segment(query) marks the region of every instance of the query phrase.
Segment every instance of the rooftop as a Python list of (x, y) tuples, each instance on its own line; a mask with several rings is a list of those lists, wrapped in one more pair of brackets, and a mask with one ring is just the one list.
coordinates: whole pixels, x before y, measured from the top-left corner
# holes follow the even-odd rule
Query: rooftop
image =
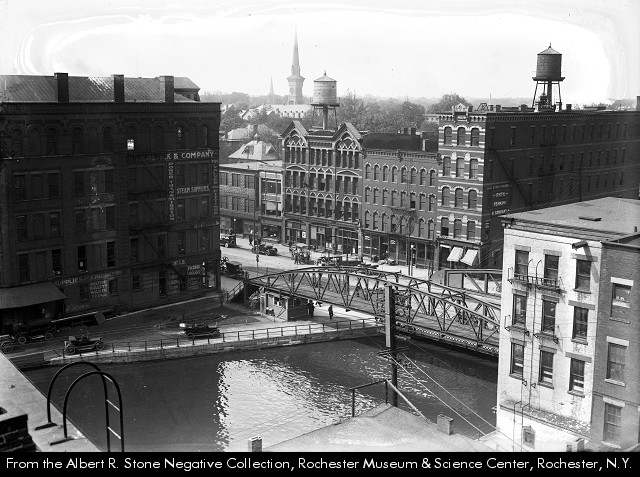
[(267, 163), (262, 162), (258, 161), (251, 161), (234, 163), (224, 164), (220, 164), (221, 169), (249, 170), (255, 171), (260, 170), (266, 170), (281, 171), (282, 167), (282, 160), (274, 160)]

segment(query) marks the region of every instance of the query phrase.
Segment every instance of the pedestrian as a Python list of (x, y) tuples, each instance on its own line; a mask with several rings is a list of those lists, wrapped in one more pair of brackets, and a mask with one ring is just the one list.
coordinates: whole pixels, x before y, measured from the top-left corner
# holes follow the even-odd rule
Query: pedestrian
[(331, 304), (328, 309), (329, 317), (331, 321), (333, 317), (333, 309)]
[(249, 243), (251, 246), (253, 242), (253, 238), (251, 234), (249, 237)]
[(312, 318), (313, 318), (314, 312), (314, 306), (313, 301), (309, 301), (308, 304), (308, 316)]

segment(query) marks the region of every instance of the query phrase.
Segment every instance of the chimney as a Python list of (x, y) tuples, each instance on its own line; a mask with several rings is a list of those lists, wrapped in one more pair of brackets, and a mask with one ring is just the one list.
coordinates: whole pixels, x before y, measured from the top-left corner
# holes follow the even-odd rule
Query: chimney
[(405, 127), (404, 129), (403, 127), (403, 134), (407, 135), (409, 132), (409, 128)]
[(61, 103), (69, 103), (69, 88), (68, 73), (55, 73), (56, 80), (57, 86), (57, 101)]
[(501, 110), (501, 105), (495, 105), (495, 110), (496, 112), (500, 112)]
[(112, 75), (113, 80), (114, 92), (114, 103), (124, 103), (125, 101), (124, 75), (119, 74), (117, 75)]
[(174, 76), (161, 76), (160, 79), (164, 83), (165, 99), (165, 103), (174, 103)]
[(526, 112), (527, 110), (527, 105), (525, 104), (521, 104), (520, 107), (520, 111), (522, 112)]
[(566, 109), (567, 111), (571, 111), (572, 109), (572, 104), (568, 103), (570, 104), (566, 104)]
[(473, 106), (471, 105), (469, 105), (467, 109), (468, 109), (468, 112), (473, 112)]
[(410, 132), (410, 134), (413, 135), (411, 136), (416, 135), (416, 127), (411, 127)]

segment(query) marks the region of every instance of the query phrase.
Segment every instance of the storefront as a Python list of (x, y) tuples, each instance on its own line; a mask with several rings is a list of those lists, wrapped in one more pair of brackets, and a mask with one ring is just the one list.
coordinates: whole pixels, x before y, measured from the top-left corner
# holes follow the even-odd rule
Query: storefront
[(357, 230), (350, 229), (337, 227), (335, 237), (335, 247), (337, 252), (349, 255), (358, 255), (358, 234)]
[(285, 243), (307, 243), (307, 225), (299, 221), (288, 220), (286, 221), (285, 234)]

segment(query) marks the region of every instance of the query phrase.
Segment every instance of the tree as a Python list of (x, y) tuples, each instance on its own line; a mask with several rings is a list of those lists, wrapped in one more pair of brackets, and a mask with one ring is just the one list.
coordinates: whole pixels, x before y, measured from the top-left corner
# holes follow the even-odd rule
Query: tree
[(222, 114), (220, 126), (220, 130), (226, 133), (234, 129), (244, 127), (248, 124), (240, 116), (240, 111), (237, 107), (232, 105)]
[(442, 96), (438, 102), (433, 104), (428, 108), (428, 112), (432, 113), (445, 112), (450, 112), (453, 106), (455, 106), (461, 103), (467, 106), (472, 105), (465, 98), (460, 96), (456, 93), (450, 93)]

